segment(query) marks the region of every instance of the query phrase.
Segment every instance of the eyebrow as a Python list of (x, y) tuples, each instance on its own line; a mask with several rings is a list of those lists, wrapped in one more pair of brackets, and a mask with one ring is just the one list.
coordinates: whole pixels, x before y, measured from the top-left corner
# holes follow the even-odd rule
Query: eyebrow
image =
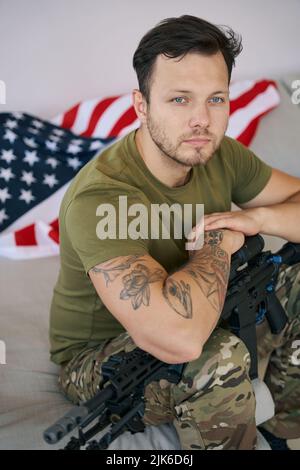
[[(182, 93), (193, 94), (193, 92), (189, 90), (169, 90), (169, 93), (173, 93), (175, 92)], [(225, 90), (219, 90), (217, 91), (216, 91), (210, 94), (209, 96), (216, 94), (228, 94), (229, 96), (229, 91)]]

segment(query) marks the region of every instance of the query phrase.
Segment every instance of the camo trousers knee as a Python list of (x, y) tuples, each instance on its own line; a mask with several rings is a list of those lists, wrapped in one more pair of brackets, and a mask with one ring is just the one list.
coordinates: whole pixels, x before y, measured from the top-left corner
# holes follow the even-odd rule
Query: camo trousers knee
[[(176, 385), (164, 380), (149, 383), (145, 389), (145, 411), (143, 419), (145, 425), (156, 425), (173, 422), (178, 434), (182, 449), (254, 449), (256, 440), (255, 413), (255, 401), (251, 384), (248, 376), (250, 360), (249, 353), (242, 342), (228, 331), (217, 328), (212, 334), (205, 346), (200, 357), (186, 365), (180, 382)], [(112, 340), (104, 342), (96, 348), (87, 348), (75, 357), (62, 369), (59, 381), (64, 392), (73, 403), (89, 399), (102, 387), (101, 365), (112, 355), (124, 351), (128, 352), (137, 347), (126, 331)]]
[(250, 356), (245, 346), (236, 336), (221, 328), (217, 328), (206, 343), (199, 358), (187, 364), (184, 370), (181, 381), (176, 385), (172, 384), (170, 388), (171, 403), (174, 407), (175, 415), (173, 422), (180, 440), (182, 449), (196, 450), (247, 449), (255, 449), (256, 441), (255, 406), (255, 398), (251, 382), (249, 378)]

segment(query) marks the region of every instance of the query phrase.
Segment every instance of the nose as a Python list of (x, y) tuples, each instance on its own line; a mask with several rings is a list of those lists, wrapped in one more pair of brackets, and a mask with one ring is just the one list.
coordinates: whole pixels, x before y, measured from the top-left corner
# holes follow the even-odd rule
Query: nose
[(203, 105), (199, 105), (193, 109), (192, 115), (189, 122), (190, 127), (194, 128), (195, 127), (199, 127), (204, 128), (208, 127), (210, 123), (209, 110), (208, 111), (206, 104), (201, 104)]

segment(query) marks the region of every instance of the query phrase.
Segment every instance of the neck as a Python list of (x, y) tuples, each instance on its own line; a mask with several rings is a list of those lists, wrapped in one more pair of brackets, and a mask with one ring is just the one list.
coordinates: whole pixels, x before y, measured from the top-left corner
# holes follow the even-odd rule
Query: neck
[(143, 131), (142, 127), (140, 127), (135, 134), (135, 141), (140, 155), (150, 172), (162, 183), (172, 188), (182, 186), (187, 183), (190, 177), (190, 173), (191, 167), (187, 167), (180, 164), (161, 152), (151, 138), (148, 132)]

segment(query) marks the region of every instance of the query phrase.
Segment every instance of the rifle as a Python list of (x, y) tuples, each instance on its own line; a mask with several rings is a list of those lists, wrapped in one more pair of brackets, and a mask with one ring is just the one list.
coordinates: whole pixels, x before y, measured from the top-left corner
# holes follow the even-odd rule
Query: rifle
[[(92, 398), (73, 408), (43, 433), (44, 440), (49, 444), (56, 443), (78, 426), (78, 438), (72, 437), (64, 449), (68, 450), (79, 449), (88, 443), (86, 449), (107, 449), (111, 442), (126, 430), (132, 433), (141, 432), (146, 428), (142, 420), (145, 408), (144, 392), (146, 384), (163, 379), (176, 384), (180, 381), (185, 364), (168, 364), (161, 361), (137, 347), (132, 351), (127, 353), (123, 352), (113, 355), (101, 365), (104, 387)], [(275, 286), (281, 264), (293, 265), (300, 262), (300, 243), (287, 242), (275, 255), (270, 251), (263, 251), (265, 240), (259, 235), (245, 237), (245, 244), (231, 257), (231, 267), (226, 297), (218, 325), (226, 325), (244, 342), (249, 351), (251, 359), (250, 378), (257, 378), (257, 355), (256, 326), (266, 318), (273, 334), (281, 333), (287, 322), (286, 314), (275, 294)], [(110, 424), (110, 430), (98, 441), (90, 439)], [(85, 433), (83, 429), (96, 421)]]

